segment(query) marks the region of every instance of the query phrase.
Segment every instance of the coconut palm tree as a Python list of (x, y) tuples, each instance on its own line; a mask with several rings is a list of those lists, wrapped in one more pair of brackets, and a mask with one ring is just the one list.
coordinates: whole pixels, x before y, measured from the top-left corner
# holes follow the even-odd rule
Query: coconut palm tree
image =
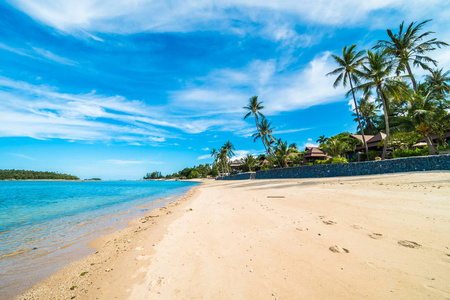
[(388, 95), (394, 98), (398, 98), (402, 91), (402, 82), (398, 80), (398, 77), (392, 77), (391, 75), (394, 69), (394, 64), (389, 58), (387, 52), (373, 52), (369, 50), (367, 52), (367, 59), (366, 63), (362, 65), (362, 69), (359, 74), (361, 78), (366, 80), (366, 83), (361, 84), (354, 89), (357, 90), (362, 90), (365, 94), (369, 93), (374, 89), (378, 95), (377, 99), (381, 99), (386, 127), (386, 136), (382, 155), (382, 159), (385, 159), (386, 155), (386, 151), (389, 139), (390, 130), (389, 129), (388, 104)]
[[(372, 135), (374, 133), (375, 121), (378, 117), (377, 112), (378, 108), (374, 102), (370, 100), (370, 95), (366, 94), (358, 101), (359, 111), (360, 115), (362, 119), (362, 124), (368, 134)], [(356, 113), (352, 114), (356, 117)], [(357, 119), (358, 118), (353, 119), (356, 121)]]
[(249, 104), (242, 108), (249, 110), (249, 112), (244, 116), (244, 120), (245, 119), (251, 115), (252, 115), (256, 118), (255, 119), (256, 126), (258, 126), (258, 116), (260, 117), (264, 117), (264, 116), (261, 112), (261, 111), (264, 107), (263, 105), (262, 107), (262, 102), (258, 102), (258, 96), (254, 96), (249, 99)]
[(332, 55), (336, 62), (338, 63), (339, 67), (326, 75), (338, 75), (333, 85), (336, 88), (341, 82), (344, 87), (348, 86), (347, 85), (347, 81), (349, 82), (354, 102), (355, 109), (358, 121), (359, 126), (366, 152), (367, 159), (369, 159), (368, 154), (368, 146), (366, 142), (364, 132), (362, 127), (356, 99), (353, 87), (353, 83), (358, 84), (359, 82), (358, 75), (359, 71), (358, 69), (364, 62), (366, 58), (364, 56), (364, 51), (355, 52), (356, 45), (354, 43), (350, 48), (344, 47), (342, 51), (342, 58), (336, 55)]
[(256, 159), (251, 155), (248, 155), (244, 158), (243, 165), (247, 167), (249, 172), (252, 172), (252, 168), (254, 167), (256, 163)]
[(322, 135), (318, 137), (320, 138), (315, 141), (320, 144), (326, 143), (325, 142), (329, 139), (324, 136), (326, 135)]
[(294, 142), (295, 143), (291, 143), (289, 146), (289, 148), (291, 148), (297, 150), (298, 150), (298, 147), (296, 143)]
[(293, 148), (289, 147), (288, 146), (286, 141), (284, 142), (283, 143), (280, 139), (277, 146), (275, 149), (278, 160), (283, 167), (288, 167), (287, 160), (290, 154), (294, 153)]
[[(268, 122), (268, 121), (264, 116), (259, 123), (258, 128), (259, 126), (259, 131), (251, 136), (255, 137), (254, 138), (254, 142), (255, 141), (260, 138), (265, 148), (267, 156), (269, 157), (271, 156), (275, 156), (273, 151), (272, 148), (272, 144), (274, 143), (275, 139), (272, 134), (274, 129), (274, 128), (271, 127), (271, 122)], [(280, 167), (282, 166), (278, 163)]]
[(333, 157), (340, 157), (345, 154), (345, 151), (349, 150), (349, 146), (346, 142), (341, 140), (337, 138), (335, 138), (328, 141), (328, 142), (321, 145), (321, 148), (324, 152)]
[(233, 150), (235, 150), (235, 148), (233, 144), (229, 141), (228, 141), (222, 146), (227, 149), (228, 153), (228, 157), (231, 158), (234, 154)]
[(219, 157), (219, 162), (221, 165), (223, 173), (225, 172), (229, 173), (228, 170), (228, 149), (224, 147), (223, 146), (220, 150)]
[(441, 102), (446, 102), (447, 98), (450, 93), (450, 71), (443, 73), (443, 68), (434, 70), (430, 70), (430, 74), (425, 75), (425, 82), (427, 85), (427, 90), (431, 92), (433, 97), (434, 97)]
[(216, 166), (217, 168), (217, 164), (218, 156), (219, 154), (215, 148), (214, 147), (210, 153), (212, 155), (210, 156), (214, 158), (213, 167)]
[(430, 133), (432, 132), (435, 119), (438, 109), (438, 105), (437, 101), (431, 98), (431, 91), (427, 92), (425, 90), (425, 85), (421, 84), (416, 92), (411, 93), (407, 103), (409, 120), (419, 133), (424, 137), (428, 147), (430, 155), (435, 155), (437, 152), (434, 146), (430, 137)]
[(398, 33), (392, 33), (391, 29), (386, 30), (390, 40), (379, 40), (374, 49), (381, 49), (396, 59), (396, 71), (397, 75), (406, 71), (412, 82), (414, 90), (417, 91), (418, 86), (412, 72), (410, 62), (415, 66), (426, 70), (430, 70), (428, 63), (431, 63), (435, 66), (437, 66), (437, 62), (429, 57), (424, 56), (425, 53), (436, 49), (436, 47), (448, 46), (448, 44), (444, 42), (436, 40), (436, 38), (425, 40), (428, 36), (434, 32), (429, 31), (422, 33), (421, 32), (424, 25), (432, 20), (426, 20), (419, 23), (413, 21), (404, 31), (404, 21), (400, 24)]

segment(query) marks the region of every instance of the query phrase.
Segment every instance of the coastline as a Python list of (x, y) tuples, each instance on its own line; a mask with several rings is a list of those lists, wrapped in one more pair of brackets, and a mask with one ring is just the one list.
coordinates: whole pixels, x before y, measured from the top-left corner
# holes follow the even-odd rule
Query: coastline
[[(30, 261), (24, 261), (24, 265), (16, 266), (17, 274), (13, 270), (5, 279), (4, 291), (0, 293), (0, 299), (12, 299), (40, 284), (60, 271), (95, 252), (95, 241), (103, 236), (128, 228), (135, 219), (144, 216), (150, 212), (156, 210), (181, 197), (193, 187), (189, 185), (186, 190), (158, 198), (150, 202), (138, 204), (129, 209), (101, 217), (101, 225), (107, 225), (106, 227), (98, 225), (90, 231), (80, 236), (74, 240), (49, 252), (35, 254)], [(16, 277), (22, 273), (24, 273), (24, 277)], [(37, 259), (37, 265), (33, 262)], [(40, 299), (46, 298), (41, 295)]]
[(448, 265), (450, 261), (450, 200), (450, 172), (444, 171), (334, 178), (233, 181), (205, 180), (202, 185), (194, 187), (182, 197), (131, 222), (129, 227), (97, 238), (92, 244), (98, 251), (59, 271), (16, 299), (155, 299), (205, 298), (224, 299), (236, 298), (255, 299), (330, 298), (353, 299), (407, 298), (412, 299), (449, 297), (450, 293), (446, 280), (450, 275)]

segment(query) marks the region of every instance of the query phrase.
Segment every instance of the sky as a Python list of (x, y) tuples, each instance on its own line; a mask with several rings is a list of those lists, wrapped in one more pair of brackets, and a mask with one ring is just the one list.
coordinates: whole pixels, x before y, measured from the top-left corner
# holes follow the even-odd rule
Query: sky
[[(228, 140), (234, 144), (236, 157), (265, 152), (262, 144), (250, 136), (256, 131), (253, 118), (243, 119), (249, 98), (256, 95), (265, 107), (263, 112), (275, 128), (274, 135), (302, 147), (314, 145), (320, 135), (330, 136), (347, 131), (356, 132), (349, 100), (343, 87), (333, 88), (334, 78), (325, 75), (336, 68), (331, 54), (341, 55), (343, 46), (356, 44), (358, 50), (371, 49), (379, 39), (387, 39), (386, 29), (398, 30), (398, 24), (433, 19), (424, 29), (436, 32), (432, 36), (450, 44), (450, 2), (439, 0), (327, 0), (265, 1), (261, 0), (189, 1), (118, 0), (112, 1), (90, 0), (2, 0), (0, 4), (0, 143), (0, 169), (20, 169), (68, 173), (83, 178), (99, 177), (103, 179), (139, 179), (148, 172), (159, 171), (164, 175), (176, 172), (186, 167), (212, 162), (210, 150), (219, 148)], [(450, 69), (450, 46), (428, 53), (439, 62), (439, 68)], [(416, 69), (414, 73), (420, 78), (424, 71)]]

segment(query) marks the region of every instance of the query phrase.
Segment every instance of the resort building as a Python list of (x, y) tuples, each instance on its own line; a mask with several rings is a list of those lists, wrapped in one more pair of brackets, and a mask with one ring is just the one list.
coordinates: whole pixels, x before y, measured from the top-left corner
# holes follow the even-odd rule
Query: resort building
[(306, 162), (313, 162), (317, 160), (325, 160), (331, 157), (326, 154), (317, 147), (306, 147), (305, 150), (306, 151), (303, 156)]

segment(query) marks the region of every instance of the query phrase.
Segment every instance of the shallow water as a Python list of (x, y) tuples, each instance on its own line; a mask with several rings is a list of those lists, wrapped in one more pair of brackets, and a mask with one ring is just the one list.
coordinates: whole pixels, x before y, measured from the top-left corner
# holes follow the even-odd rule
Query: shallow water
[(67, 182), (50, 181), (46, 182), (36, 181), (0, 181), (0, 299), (6, 299), (25, 289), (60, 268), (92, 251), (84, 245), (106, 228), (111, 228), (132, 217), (154, 208), (152, 204), (156, 206), (160, 198), (170, 198), (185, 192), (196, 183), (172, 181), (111, 181)]

